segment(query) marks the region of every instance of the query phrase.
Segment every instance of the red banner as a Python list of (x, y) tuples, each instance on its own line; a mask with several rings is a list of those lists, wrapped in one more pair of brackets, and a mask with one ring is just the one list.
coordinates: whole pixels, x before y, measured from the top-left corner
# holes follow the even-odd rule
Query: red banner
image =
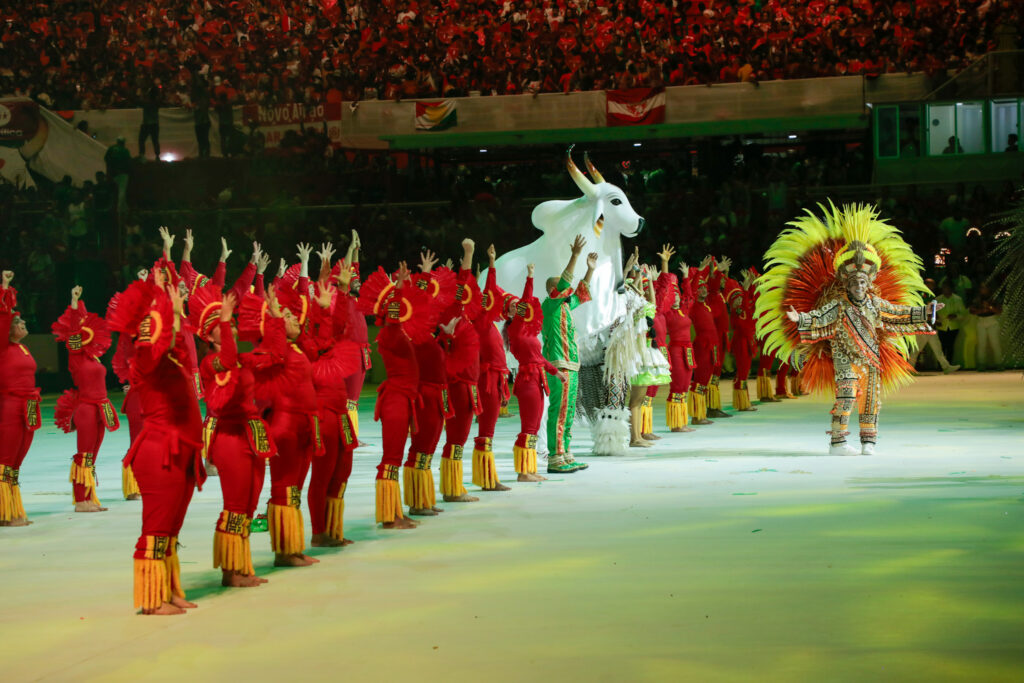
[(255, 122), (263, 133), (268, 147), (278, 146), (284, 134), (289, 130), (299, 131), (303, 127), (315, 126), (319, 129), (326, 123), (328, 137), (332, 145), (340, 145), (342, 104), (333, 102), (309, 106), (302, 104), (288, 104), (267, 106), (247, 105), (243, 108), (243, 122), (246, 127)]
[(613, 126), (660, 124), (664, 122), (665, 116), (666, 97), (664, 87), (658, 88), (638, 88), (623, 90), (614, 90), (606, 91), (606, 126)]
[(35, 136), (39, 128), (41, 115), (37, 104), (31, 100), (19, 98), (12, 98), (0, 101), (0, 143), (13, 142), (20, 142), (31, 139)]

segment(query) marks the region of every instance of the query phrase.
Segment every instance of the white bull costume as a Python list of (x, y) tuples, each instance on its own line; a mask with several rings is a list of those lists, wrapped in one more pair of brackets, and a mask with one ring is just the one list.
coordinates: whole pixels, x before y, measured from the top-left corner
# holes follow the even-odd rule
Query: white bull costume
[[(577, 199), (547, 201), (537, 206), (532, 213), (532, 223), (543, 235), (530, 244), (503, 255), (495, 263), (497, 283), (504, 291), (520, 292), (528, 264), (535, 264), (534, 293), (542, 302), (548, 295), (545, 286), (547, 278), (560, 276), (571, 256), (571, 245), (576, 235), (583, 235), (588, 240), (584, 252), (598, 252), (599, 260), (589, 286), (592, 300), (574, 310), (573, 317), (579, 342), (580, 392), (591, 399), (583, 402), (586, 407), (585, 415), (595, 428), (595, 442), (599, 438), (597, 423), (617, 422), (613, 428), (619, 436), (624, 433), (628, 441), (628, 421), (623, 425), (624, 412), (619, 404), (613, 412), (601, 410), (609, 404), (607, 387), (602, 386), (602, 366), (605, 348), (614, 324), (626, 316), (625, 298), (623, 294), (623, 254), (622, 237), (635, 237), (644, 226), (644, 219), (638, 215), (621, 189), (605, 180), (585, 155), (584, 160), (592, 180), (588, 179), (573, 162), (570, 149), (566, 157), (567, 170), (583, 195)], [(574, 282), (582, 277), (586, 269), (585, 259), (579, 259), (573, 274)], [(488, 275), (485, 271), (480, 277), (482, 287)]]

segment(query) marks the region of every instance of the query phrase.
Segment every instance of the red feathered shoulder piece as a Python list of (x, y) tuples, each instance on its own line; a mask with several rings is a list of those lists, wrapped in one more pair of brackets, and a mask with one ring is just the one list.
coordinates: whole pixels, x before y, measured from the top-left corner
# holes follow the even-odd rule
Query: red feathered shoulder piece
[(725, 285), (724, 296), (727, 303), (731, 302), (732, 298), (735, 296), (743, 296), (744, 291), (739, 282), (732, 278), (728, 278)]
[(76, 428), (73, 422), (73, 416), (78, 403), (78, 391), (74, 389), (68, 389), (57, 400), (54, 413), (54, 419), (55, 425), (65, 433), (72, 433)]
[(166, 282), (172, 286), (177, 287), (183, 280), (173, 263), (165, 257), (161, 256), (149, 271), (146, 280), (149, 284), (155, 284), (154, 273), (157, 269), (163, 272)]
[(112, 337), (108, 323), (101, 317), (86, 310), (84, 303), (80, 302), (76, 308), (69, 307), (59, 319), (54, 322), (51, 328), (58, 342), (65, 343), (69, 351), (73, 353), (85, 353), (94, 358), (100, 357), (111, 347)]
[(490, 268), (485, 288), (482, 293), (481, 298), (481, 315), (487, 323), (491, 323), (505, 319), (506, 305), (507, 307), (507, 293), (497, 285), (494, 270)]
[(286, 287), (295, 289), (297, 288), (301, 273), (301, 264), (294, 264), (288, 268), (282, 276), (275, 278), (274, 284), (277, 291)]
[(270, 316), (267, 303), (263, 296), (248, 293), (243, 296), (236, 309), (238, 330), (240, 339), (258, 344), (265, 335), (267, 320)]
[(387, 300), (395, 286), (386, 272), (380, 267), (363, 282), (357, 304), (358, 310), (365, 315), (372, 315), (379, 319), (384, 319)]
[(189, 310), (189, 324), (200, 338), (208, 341), (210, 333), (219, 320), (222, 306), (223, 295), (219, 287), (211, 283), (196, 288), (191, 297), (188, 304)]
[(154, 300), (159, 296), (166, 298), (165, 294), (154, 284), (151, 278), (146, 280), (135, 280), (123, 291), (115, 294), (110, 300), (105, 317), (110, 330), (132, 336), (137, 335), (139, 325), (147, 316)]
[(452, 270), (446, 267), (440, 267), (432, 270), (430, 274), (417, 274), (413, 280), (416, 286), (426, 291), (431, 297), (432, 305), (436, 310), (438, 316), (453, 304), (456, 294), (456, 275)]
[(417, 287), (407, 284), (400, 288), (393, 288), (385, 303), (387, 324), (400, 324), (406, 335), (415, 343), (422, 343), (429, 339), (437, 325), (437, 316), (430, 295)]

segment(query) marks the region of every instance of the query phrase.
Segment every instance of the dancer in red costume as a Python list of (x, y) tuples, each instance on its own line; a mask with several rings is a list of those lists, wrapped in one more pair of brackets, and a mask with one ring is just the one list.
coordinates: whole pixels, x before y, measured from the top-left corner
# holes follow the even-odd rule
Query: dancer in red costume
[(708, 293), (709, 270), (712, 266), (710, 256), (703, 261), (700, 268), (689, 270), (690, 285), (697, 297), (690, 310), (690, 316), (693, 324), (695, 335), (693, 346), (695, 361), (692, 384), (689, 399), (688, 410), (694, 425), (708, 425), (714, 423), (707, 419), (708, 411), (708, 393), (713, 371), (717, 365), (720, 352), (718, 345), (718, 333), (711, 307), (707, 301)]
[(233, 323), (233, 315), (237, 300), (235, 293), (223, 295), (219, 286), (209, 283), (192, 291), (190, 299), (190, 323), (200, 339), (211, 345), (211, 352), (204, 357), (200, 367), (203, 383), (206, 388), (207, 420), (203, 435), (206, 460), (218, 468), (223, 500), (223, 508), (216, 523), (213, 546), (214, 568), (222, 568), (222, 585), (228, 587), (252, 587), (267, 582), (255, 576), (251, 558), (250, 529), (263, 485), (267, 459), (276, 453), (276, 448), (255, 404), (255, 381), (252, 368), (259, 359), (253, 354), (239, 354), (235, 337), (237, 333)]
[[(437, 506), (433, 473), (431, 465), (446, 419), (453, 417), (448, 396), (445, 353), (434, 333), (413, 344), (419, 371), (419, 400), (415, 407), (416, 432), (411, 435), (409, 453), (403, 469), (404, 500), (411, 516), (435, 516), (444, 510)], [(434, 269), (437, 259), (432, 251), (421, 253), (420, 273), (415, 276), (415, 285), (430, 295), (432, 315), (436, 320), (455, 300), (456, 276), (448, 267)], [(437, 329), (440, 334), (451, 336), (459, 319), (455, 317)]]
[(266, 419), (278, 454), (270, 459), (271, 493), (267, 516), (276, 566), (308, 566), (319, 561), (304, 554), (305, 536), (301, 509), (302, 489), (313, 457), (323, 451), (316, 394), (313, 382), (312, 360), (316, 359), (317, 351), (310, 336), (305, 331), (310, 315), (308, 260), (313, 248), (305, 243), (297, 246), (300, 263), (298, 276), (293, 282), (279, 277), (273, 286), (268, 288), (266, 301), (250, 295), (243, 300), (239, 330), (249, 340), (261, 339), (256, 352), (262, 354), (255, 373), (259, 394), (271, 397)]
[(463, 450), (470, 433), (474, 417), (481, 412), (478, 387), (480, 366), (480, 341), (474, 322), (482, 310), (482, 295), (472, 273), (472, 260), (475, 246), (472, 240), (466, 239), (462, 242), (463, 256), (458, 277), (456, 299), (449, 311), (443, 314), (442, 319), (460, 318), (452, 332), (440, 336), (447, 353), (446, 366), (450, 404), (453, 416), (445, 422), (446, 443), (442, 454), (441, 475), (441, 490), (444, 502), (476, 502), (478, 498), (468, 494), (463, 483)]
[(732, 331), (732, 337), (730, 349), (736, 362), (736, 373), (733, 385), (733, 409), (739, 411), (757, 411), (751, 404), (747, 382), (751, 367), (755, 344), (754, 304), (753, 300), (752, 275), (749, 271), (744, 271), (742, 284), (730, 278), (726, 286), (726, 298), (729, 306)]
[(506, 360), (504, 342), (496, 324), (505, 320), (510, 305), (514, 306), (514, 298), (497, 286), (495, 265), (496, 251), (492, 243), (487, 250), (489, 267), (485, 289), (482, 298), (482, 312), (474, 323), (480, 346), (480, 359), (478, 387), (481, 409), (477, 419), (478, 433), (474, 443), (472, 472), (474, 485), (486, 491), (506, 491), (510, 488), (502, 484), (498, 477), (493, 450), (493, 438), (502, 403), (508, 400), (510, 394), (508, 384), (509, 371)]
[(721, 262), (715, 262), (713, 258), (710, 266), (712, 270), (709, 283), (709, 290), (707, 301), (711, 308), (718, 336), (717, 341), (717, 347), (718, 351), (708, 388), (707, 396), (708, 416), (718, 418), (727, 418), (733, 416), (723, 410), (720, 388), (720, 377), (722, 373), (724, 357), (729, 345), (729, 313), (723, 293), (731, 264), (731, 259), (723, 258)]
[(549, 392), (546, 374), (552, 374), (562, 383), (569, 381), (567, 373), (559, 370), (543, 356), (539, 335), (543, 324), (543, 314), (540, 301), (533, 295), (533, 282), (534, 264), (529, 264), (523, 294), (515, 304), (514, 313), (508, 328), (510, 351), (519, 363), (513, 391), (518, 401), (521, 427), (513, 449), (515, 468), (520, 482), (543, 481), (547, 479), (537, 473), (537, 457), (536, 446), (544, 412), (545, 397)]
[(134, 604), (146, 614), (179, 614), (195, 604), (186, 601), (180, 578), (177, 541), (187, 508), (197, 484), (201, 487), (205, 477), (201, 456), (202, 421), (192, 379), (187, 371), (188, 357), (183, 341), (183, 310), (174, 266), (164, 260), (153, 266), (151, 281), (135, 281), (108, 309), (108, 322), (111, 329), (127, 336), (134, 336), (134, 355), (131, 368), (133, 390), (139, 391), (145, 424), (125, 459), (125, 464), (132, 466), (142, 493), (142, 533), (137, 542), (134, 557)]
[(27, 335), (27, 328), (15, 308), (17, 304), (17, 291), (9, 286), (14, 276), (13, 271), (3, 271), (0, 281), (0, 526), (24, 526), (30, 524), (23, 506), (19, 484), (19, 471), (32, 442), (35, 431), (41, 426), (40, 393), (35, 384), (36, 362), (21, 342)]
[[(655, 298), (657, 310), (652, 322), (655, 344), (671, 367), (672, 362), (667, 341), (668, 331), (668, 317), (672, 311), (677, 289), (674, 275), (668, 272), (668, 260), (676, 251), (667, 243), (659, 255), (661, 259), (661, 274), (655, 284)], [(646, 396), (641, 411), (641, 438), (647, 441), (660, 440), (660, 437), (653, 433), (653, 404), (661, 385), (652, 385), (647, 388)], [(672, 402), (671, 386), (667, 400), (667, 408)], [(663, 277), (667, 273), (668, 278)]]
[(791, 369), (790, 363), (786, 362), (781, 365), (777, 373), (775, 388), (775, 399), (792, 399), (797, 397), (791, 391), (791, 382), (788, 381)]
[(356, 436), (356, 448), (361, 445), (358, 440), (359, 425), (358, 412), (360, 396), (367, 372), (372, 368), (368, 331), (365, 315), (360, 313), (358, 305), (361, 287), (359, 272), (359, 251), (361, 244), (358, 233), (354, 230), (345, 260), (352, 274), (347, 297), (343, 300), (348, 306), (347, 324), (344, 335), (340, 343), (347, 348), (344, 355), (358, 354), (359, 368), (345, 378), (349, 417)]
[(398, 476), (402, 463), (407, 435), (419, 431), (415, 419), (415, 407), (419, 399), (419, 370), (413, 343), (427, 340), (437, 321), (431, 314), (429, 298), (424, 291), (410, 284), (410, 273), (402, 261), (394, 283), (381, 268), (368, 278), (360, 299), (360, 310), (367, 315), (374, 315), (381, 329), (377, 336), (377, 347), (385, 365), (386, 379), (379, 387), (374, 416), (382, 425), (382, 459), (377, 469), (376, 486), (376, 521), (388, 529), (409, 529), (418, 526), (403, 515), (401, 494)]
[(96, 512), (108, 509), (101, 506), (96, 491), (95, 462), (106, 431), (115, 431), (119, 426), (117, 414), (107, 396), (106, 385), (106, 368), (99, 359), (109, 348), (112, 340), (106, 320), (87, 311), (81, 300), (82, 288), (77, 286), (72, 289), (70, 306), (51, 328), (58, 342), (65, 344), (69, 354), (69, 368), (75, 388), (67, 391), (58, 399), (55, 411), (55, 423), (66, 433), (77, 432), (77, 453), (73, 456), (70, 476), (76, 512)]
[(341, 344), (348, 322), (349, 310), (347, 293), (352, 274), (347, 262), (341, 261), (332, 271), (331, 260), (334, 250), (329, 242), (320, 250), (321, 270), (317, 285), (317, 301), (319, 313), (314, 322), (318, 356), (313, 365), (313, 378), (317, 396), (324, 454), (313, 459), (307, 496), (312, 534), (311, 544), (315, 547), (333, 547), (351, 544), (344, 536), (344, 496), (352, 469), (355, 432), (349, 417), (345, 378), (360, 368), (359, 356), (347, 357)]
[[(131, 388), (131, 363), (134, 353), (134, 348), (131, 335), (119, 334), (116, 349), (112, 359), (112, 367), (123, 389), (124, 395), (120, 411), (127, 419), (130, 439), (129, 448), (135, 443), (143, 426), (143, 416), (138, 391)], [(137, 482), (130, 466), (122, 464), (122, 492), (125, 500), (140, 500), (141, 496)], [(148, 279), (149, 273), (148, 269), (141, 269), (137, 274), (137, 278), (144, 281)], [(113, 306), (119, 295), (115, 294), (111, 301)]]
[(676, 250), (666, 244), (661, 253), (661, 273), (658, 279), (658, 285), (661, 292), (658, 297), (660, 307), (667, 301), (669, 306), (664, 315), (668, 336), (668, 346), (671, 380), (666, 405), (666, 419), (668, 427), (675, 433), (695, 431), (689, 425), (689, 415), (687, 407), (687, 398), (695, 364), (695, 360), (691, 335), (691, 321), (689, 314), (693, 301), (689, 278), (689, 267), (684, 263), (679, 264), (682, 277), (682, 292), (674, 274), (669, 271), (669, 261)]
[[(772, 371), (775, 359), (775, 353), (766, 351), (764, 338), (757, 338), (758, 355), (757, 378), (757, 396), (760, 403), (781, 402), (781, 399), (776, 398), (771, 378)], [(754, 305), (756, 309), (759, 294), (756, 283), (752, 283)], [(749, 270), (755, 280), (761, 275), (754, 267)], [(755, 336), (756, 332), (756, 319), (755, 321)]]

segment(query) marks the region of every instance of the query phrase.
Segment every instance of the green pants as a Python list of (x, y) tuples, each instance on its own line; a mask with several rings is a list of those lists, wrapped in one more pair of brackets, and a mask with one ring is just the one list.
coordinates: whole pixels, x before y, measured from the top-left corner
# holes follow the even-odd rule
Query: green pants
[(549, 380), (550, 394), (550, 400), (547, 424), (548, 448), (551, 456), (564, 455), (570, 453), (570, 446), (573, 421), (576, 410), (578, 375), (577, 371), (567, 371), (568, 379), (563, 382), (556, 377)]

